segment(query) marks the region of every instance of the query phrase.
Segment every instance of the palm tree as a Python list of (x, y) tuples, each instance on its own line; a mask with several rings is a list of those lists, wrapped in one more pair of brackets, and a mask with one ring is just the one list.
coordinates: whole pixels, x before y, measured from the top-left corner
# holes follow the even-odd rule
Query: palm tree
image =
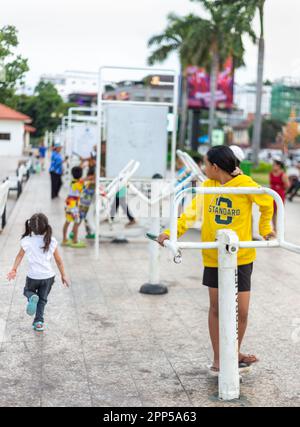
[(192, 52), (189, 43), (189, 36), (192, 27), (196, 25), (198, 17), (192, 14), (182, 17), (179, 16), (174, 13), (170, 13), (167, 17), (167, 26), (163, 33), (151, 37), (148, 42), (148, 47), (152, 47), (155, 46), (155, 49), (148, 58), (149, 65), (152, 65), (157, 62), (163, 62), (173, 51), (178, 53), (181, 70), (181, 91), (182, 97), (181, 101), (180, 122), (180, 129), (179, 144), (180, 148), (184, 147), (186, 131), (187, 115), (187, 91), (188, 91), (186, 74), (185, 71), (186, 67), (192, 63)]
[[(258, 156), (259, 156), (262, 122), (261, 109), (263, 86), (263, 81), (264, 61), (265, 51), (264, 28), (264, 12), (265, 0), (259, 0), (255, 2), (252, 0), (254, 10), (255, 3), (259, 12), (260, 28), (260, 33), (258, 45), (258, 52), (257, 75), (256, 98), (256, 107), (254, 127), (253, 137), (252, 141), (253, 153), (253, 160), (255, 165), (258, 165), (259, 160)], [(252, 16), (254, 17), (255, 12), (253, 11)]]
[(233, 3), (237, 6), (241, 13), (248, 17), (249, 22), (253, 21), (257, 11), (259, 15), (260, 29), (260, 34), (258, 40), (258, 54), (257, 71), (256, 94), (256, 106), (254, 126), (252, 139), (253, 157), (253, 163), (258, 166), (259, 158), (258, 159), (261, 142), (261, 133), (262, 123), (261, 108), (263, 88), (263, 81), (264, 63), (265, 51), (264, 28), (264, 14), (265, 0), (220, 0), (216, 3), (222, 3), (228, 5), (232, 5)]
[(211, 143), (214, 124), (215, 106), (215, 101), (217, 85), (217, 76), (220, 68), (229, 56), (233, 56), (236, 67), (243, 65), (244, 48), (242, 38), (244, 32), (254, 35), (247, 20), (239, 14), (238, 7), (221, 4), (217, 5), (210, 1), (206, 0), (191, 0), (201, 3), (210, 15), (209, 19), (194, 15), (190, 15), (183, 17), (179, 17), (173, 13), (168, 16), (168, 25), (164, 33), (153, 37), (149, 40), (149, 46), (158, 45), (157, 49), (151, 54), (148, 60), (152, 64), (157, 61), (161, 62), (166, 59), (169, 54), (174, 51), (178, 51), (183, 78), (183, 99), (181, 137), (180, 144), (183, 145), (185, 134), (185, 127), (187, 107), (187, 86), (186, 77), (184, 71), (187, 65), (192, 65), (204, 67), (210, 69), (210, 89), (211, 95), (210, 99), (209, 120), (209, 142)]

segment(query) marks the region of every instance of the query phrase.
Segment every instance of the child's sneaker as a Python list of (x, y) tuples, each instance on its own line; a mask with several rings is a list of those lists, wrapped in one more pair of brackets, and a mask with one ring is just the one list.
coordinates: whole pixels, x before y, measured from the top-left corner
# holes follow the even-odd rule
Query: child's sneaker
[(33, 316), (36, 312), (37, 306), (39, 299), (40, 298), (36, 295), (32, 295), (29, 299), (26, 309), (27, 314), (31, 316)]
[(95, 239), (95, 233), (89, 233), (84, 237), (87, 239)]
[(38, 332), (43, 332), (44, 330), (44, 326), (42, 322), (35, 322), (33, 325), (33, 329)]

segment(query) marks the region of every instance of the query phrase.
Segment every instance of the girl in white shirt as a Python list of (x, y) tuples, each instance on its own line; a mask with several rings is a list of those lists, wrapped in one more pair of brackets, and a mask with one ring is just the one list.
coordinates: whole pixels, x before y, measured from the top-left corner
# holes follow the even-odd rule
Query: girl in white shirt
[(25, 254), (29, 263), (29, 267), (24, 290), (24, 295), (28, 300), (27, 308), (26, 310), (28, 315), (35, 316), (33, 323), (33, 329), (40, 332), (44, 330), (44, 310), (47, 302), (47, 298), (50, 292), (55, 279), (55, 273), (52, 267), (51, 261), (53, 257), (61, 274), (61, 279), (64, 286), (69, 288), (69, 282), (66, 277), (63, 263), (57, 248), (57, 241), (52, 235), (52, 230), (47, 218), (42, 212), (34, 215), (25, 223), (25, 232), (21, 239), (21, 248), (15, 260), (13, 267), (7, 276), (9, 280), (14, 280), (17, 274), (17, 270)]

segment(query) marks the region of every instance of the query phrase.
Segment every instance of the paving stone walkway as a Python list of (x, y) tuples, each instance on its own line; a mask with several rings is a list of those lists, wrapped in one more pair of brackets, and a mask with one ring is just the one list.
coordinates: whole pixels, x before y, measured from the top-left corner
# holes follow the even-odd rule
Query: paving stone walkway
[[(179, 266), (172, 263), (167, 251), (162, 250), (161, 277), (170, 290), (167, 295), (155, 297), (142, 295), (138, 291), (148, 276), (147, 243), (133, 243), (126, 245), (101, 244), (101, 260), (94, 261), (92, 244), (85, 250), (61, 249), (72, 284), (70, 289), (62, 288), (58, 275), (46, 309), (46, 331), (39, 335), (31, 330), (31, 319), (25, 314), (25, 299), (22, 294), (26, 270), (24, 264), (15, 283), (9, 284), (5, 278), (19, 247), (19, 240), (26, 219), (35, 211), (42, 211), (49, 216), (56, 237), (60, 240), (63, 221), (63, 198), (52, 203), (49, 197), (50, 185), (47, 173), (31, 177), (15, 207), (4, 232), (0, 237), (0, 275), (1, 279), (0, 306), (0, 406), (300, 406), (300, 256), (277, 249), (260, 250), (253, 277), (253, 290), (249, 324), (244, 349), (259, 356), (260, 362), (245, 378), (241, 387), (242, 397), (239, 402), (226, 403), (216, 400), (217, 386), (216, 380), (208, 377), (206, 368), (211, 356), (207, 325), (208, 298), (206, 289), (201, 284), (202, 264), (200, 254), (194, 251), (184, 252), (184, 262)], [(300, 244), (300, 198), (287, 206), (287, 238)], [(194, 230), (189, 238), (196, 238), (198, 233)]]

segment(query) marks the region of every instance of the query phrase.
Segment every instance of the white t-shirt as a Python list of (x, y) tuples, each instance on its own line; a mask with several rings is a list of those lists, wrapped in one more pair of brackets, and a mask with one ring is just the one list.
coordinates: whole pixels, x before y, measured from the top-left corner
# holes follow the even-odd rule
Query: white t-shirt
[(55, 251), (57, 247), (57, 240), (52, 237), (49, 249), (47, 252), (44, 252), (42, 248), (44, 247), (44, 236), (40, 235), (33, 235), (31, 236), (27, 236), (21, 239), (21, 247), (25, 252), (29, 265), (29, 270), (27, 276), (32, 279), (41, 280), (51, 278), (55, 276), (55, 273), (51, 265), (51, 260)]

